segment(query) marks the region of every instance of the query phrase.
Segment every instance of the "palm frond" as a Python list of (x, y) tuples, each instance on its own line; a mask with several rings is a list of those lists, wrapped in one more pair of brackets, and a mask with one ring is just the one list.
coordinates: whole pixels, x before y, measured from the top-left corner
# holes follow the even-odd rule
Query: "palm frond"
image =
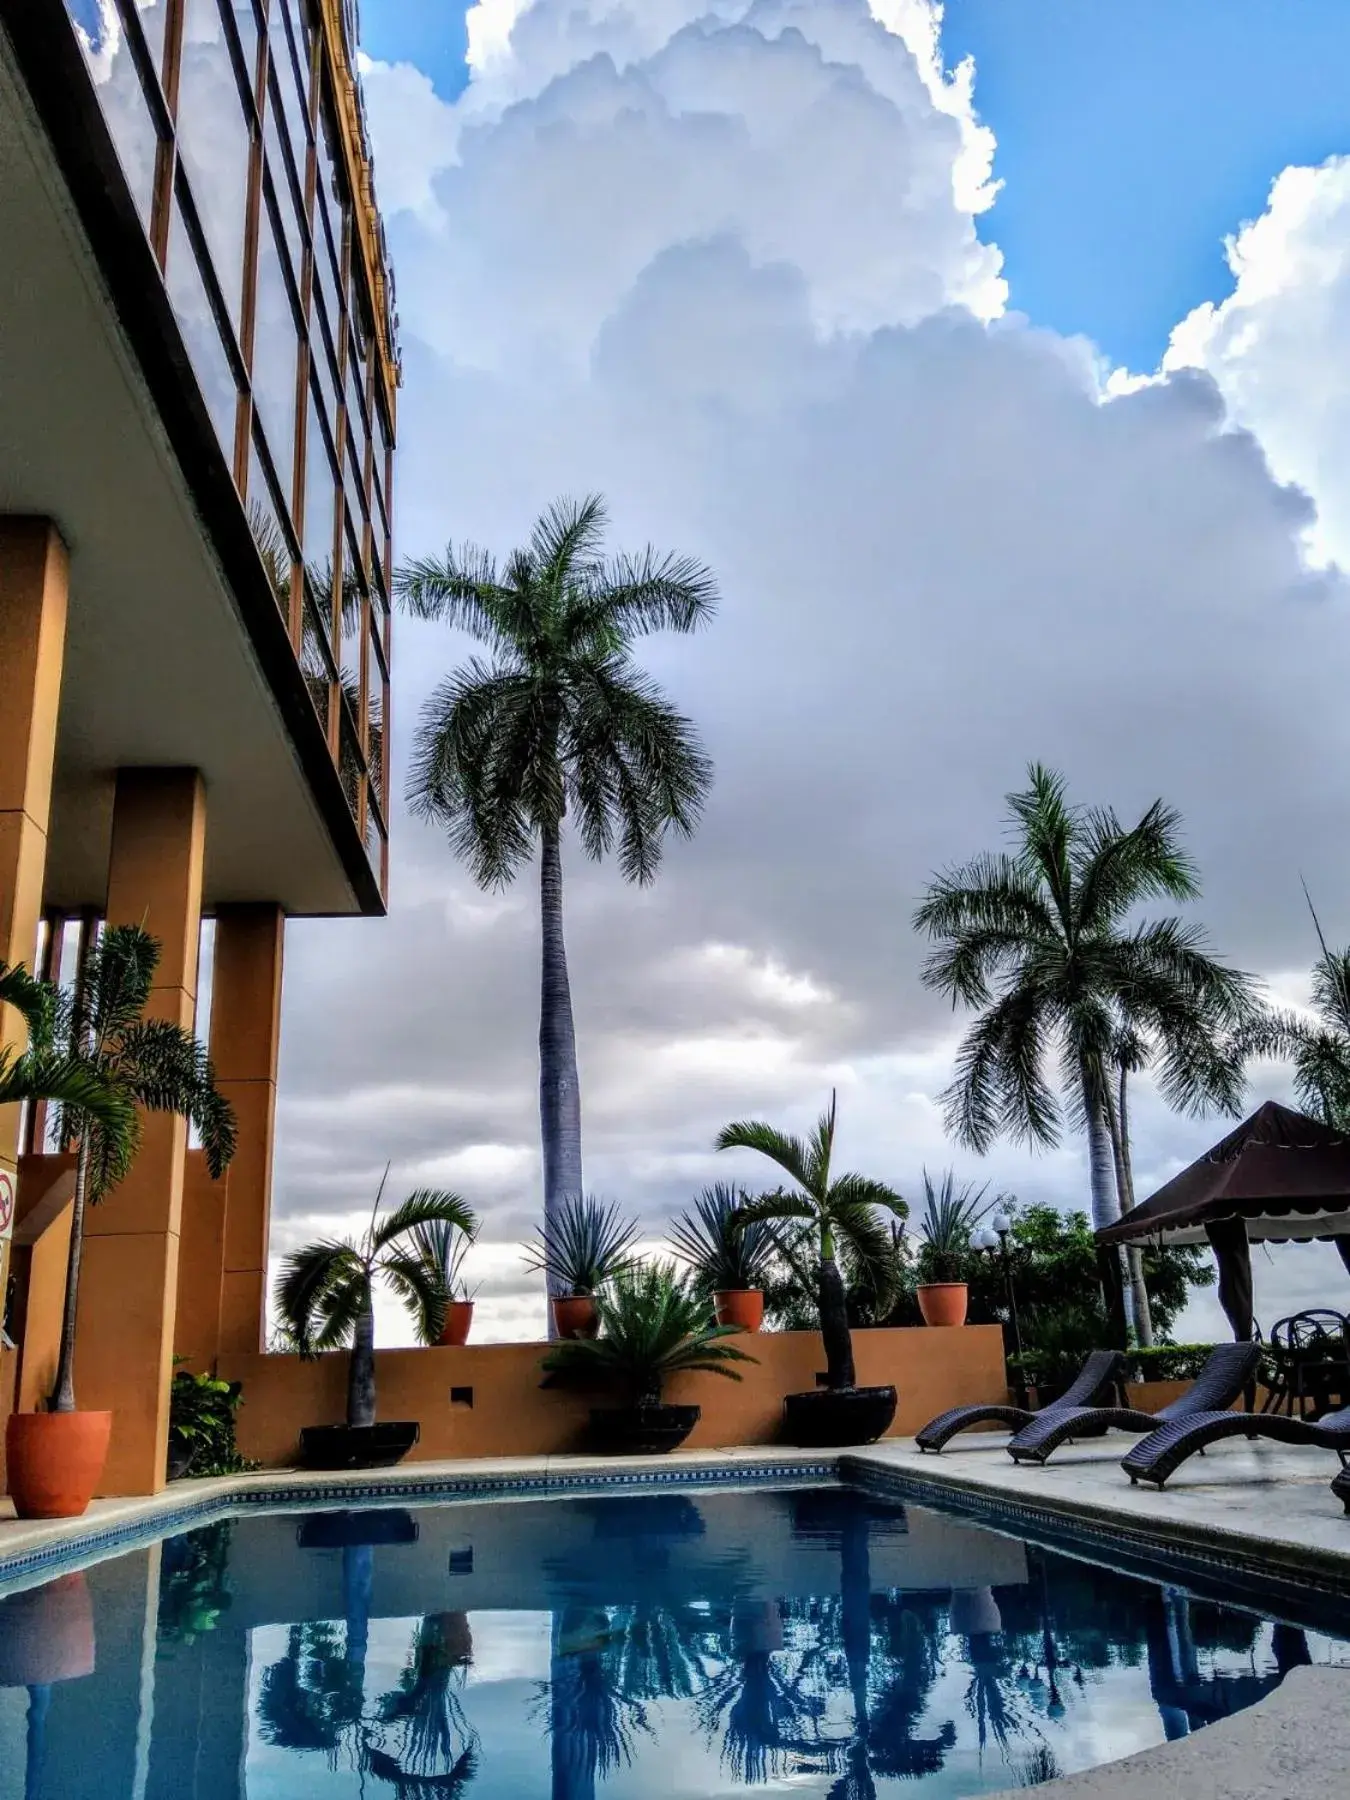
[(275, 1304), (281, 1323), (302, 1357), (310, 1358), (326, 1346), (328, 1314), (324, 1304), (332, 1291), (350, 1286), (353, 1280), (369, 1280), (368, 1266), (354, 1245), (343, 1240), (321, 1240), (294, 1252), (285, 1259), (275, 1290)]
[(377, 1254), (407, 1235), (415, 1234), (420, 1227), (445, 1223), (471, 1240), (476, 1236), (479, 1222), (477, 1216), (462, 1197), (448, 1190), (417, 1189), (400, 1204), (373, 1225), (370, 1236), (371, 1252)]
[(435, 1264), (415, 1251), (405, 1252), (390, 1250), (381, 1257), (377, 1266), (379, 1273), (403, 1302), (413, 1319), (419, 1340), (424, 1345), (435, 1345), (444, 1331), (447, 1311), (451, 1295), (447, 1281)]
[(811, 1174), (811, 1153), (806, 1143), (800, 1138), (783, 1132), (763, 1121), (735, 1121), (722, 1128), (715, 1141), (715, 1148), (719, 1151), (730, 1149), (747, 1149), (757, 1152), (775, 1163), (804, 1189), (809, 1189)]

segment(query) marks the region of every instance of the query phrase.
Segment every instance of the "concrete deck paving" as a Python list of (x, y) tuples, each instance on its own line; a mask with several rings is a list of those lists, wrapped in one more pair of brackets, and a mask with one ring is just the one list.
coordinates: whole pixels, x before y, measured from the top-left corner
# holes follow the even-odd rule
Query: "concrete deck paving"
[[(1064, 1447), (1045, 1467), (1017, 1466), (1004, 1453), (1005, 1435), (980, 1433), (958, 1441), (939, 1457), (921, 1456), (910, 1440), (892, 1440), (837, 1454), (842, 1475), (901, 1483), (907, 1493), (1022, 1528), (1083, 1534), (1124, 1557), (1178, 1551), (1196, 1563), (1264, 1581), (1345, 1595), (1350, 1631), (1350, 1521), (1328, 1489), (1337, 1461), (1330, 1453), (1229, 1440), (1182, 1467), (1163, 1491), (1131, 1486), (1118, 1464), (1131, 1439), (1119, 1435)], [(1350, 1792), (1350, 1669), (1299, 1668), (1270, 1697), (1239, 1715), (1210, 1725), (1202, 1734), (1044, 1785), (1037, 1792), (1052, 1800), (1283, 1800)], [(514, 1475), (569, 1483), (614, 1473), (614, 1463), (597, 1457), (552, 1457), (411, 1463), (392, 1470), (318, 1476), (287, 1470), (176, 1484), (154, 1499), (104, 1500), (78, 1520), (18, 1522), (0, 1501), (0, 1585), (6, 1582), (6, 1565), (37, 1550), (69, 1550), (86, 1561), (120, 1553), (125, 1528), (149, 1535), (168, 1528), (184, 1506), (274, 1495), (286, 1502), (300, 1485), (309, 1493), (322, 1483), (326, 1504), (341, 1504), (346, 1493), (439, 1486)], [(667, 1481), (680, 1467), (756, 1470), (833, 1462), (835, 1454), (760, 1447), (624, 1460), (624, 1473), (660, 1472)], [(18, 1578), (23, 1586), (46, 1575), (31, 1570)]]

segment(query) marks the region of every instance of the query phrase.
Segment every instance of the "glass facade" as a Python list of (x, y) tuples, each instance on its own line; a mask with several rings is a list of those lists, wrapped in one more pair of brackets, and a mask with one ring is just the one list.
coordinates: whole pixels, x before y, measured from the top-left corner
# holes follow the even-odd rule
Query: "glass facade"
[(250, 522), (266, 579), (282, 614), (359, 833), (384, 889), (387, 854), (388, 591), (395, 361), (392, 286), (369, 190), (369, 159), (354, 72), (354, 7), (329, 0), (65, 0), (133, 199), (156, 257), (206, 409)]

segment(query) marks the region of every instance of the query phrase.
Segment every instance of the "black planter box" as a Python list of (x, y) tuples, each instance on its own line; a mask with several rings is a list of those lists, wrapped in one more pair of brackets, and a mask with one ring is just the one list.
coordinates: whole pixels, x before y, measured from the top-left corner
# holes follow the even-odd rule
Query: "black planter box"
[(418, 1441), (420, 1434), (419, 1422), (391, 1421), (363, 1427), (331, 1426), (304, 1428), (300, 1435), (300, 1463), (305, 1468), (327, 1470), (390, 1467), (401, 1461)]
[(894, 1420), (898, 1398), (893, 1385), (832, 1390), (823, 1388), (784, 1397), (783, 1441), (804, 1448), (831, 1448), (867, 1444), (882, 1436)]
[(591, 1412), (591, 1440), (596, 1449), (609, 1454), (659, 1454), (675, 1449), (689, 1436), (700, 1418), (701, 1408), (696, 1405), (663, 1405), (620, 1408), (593, 1408)]

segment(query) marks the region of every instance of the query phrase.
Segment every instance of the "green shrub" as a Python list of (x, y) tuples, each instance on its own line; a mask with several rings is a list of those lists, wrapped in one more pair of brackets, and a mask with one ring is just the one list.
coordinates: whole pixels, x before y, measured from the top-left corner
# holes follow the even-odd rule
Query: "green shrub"
[[(1125, 1379), (1129, 1382), (1194, 1380), (1214, 1347), (1210, 1344), (1156, 1346), (1148, 1349), (1134, 1349), (1126, 1354)], [(1029, 1386), (1044, 1388), (1068, 1386), (1088, 1353), (1080, 1347), (1044, 1346), (1007, 1359), (1010, 1374)]]
[(259, 1466), (241, 1457), (236, 1446), (236, 1415), (242, 1400), (240, 1382), (226, 1382), (210, 1375), (197, 1375), (181, 1369), (175, 1373), (171, 1387), (169, 1433), (171, 1455), (178, 1451), (192, 1451), (191, 1473), (196, 1476), (213, 1476), (244, 1472)]

